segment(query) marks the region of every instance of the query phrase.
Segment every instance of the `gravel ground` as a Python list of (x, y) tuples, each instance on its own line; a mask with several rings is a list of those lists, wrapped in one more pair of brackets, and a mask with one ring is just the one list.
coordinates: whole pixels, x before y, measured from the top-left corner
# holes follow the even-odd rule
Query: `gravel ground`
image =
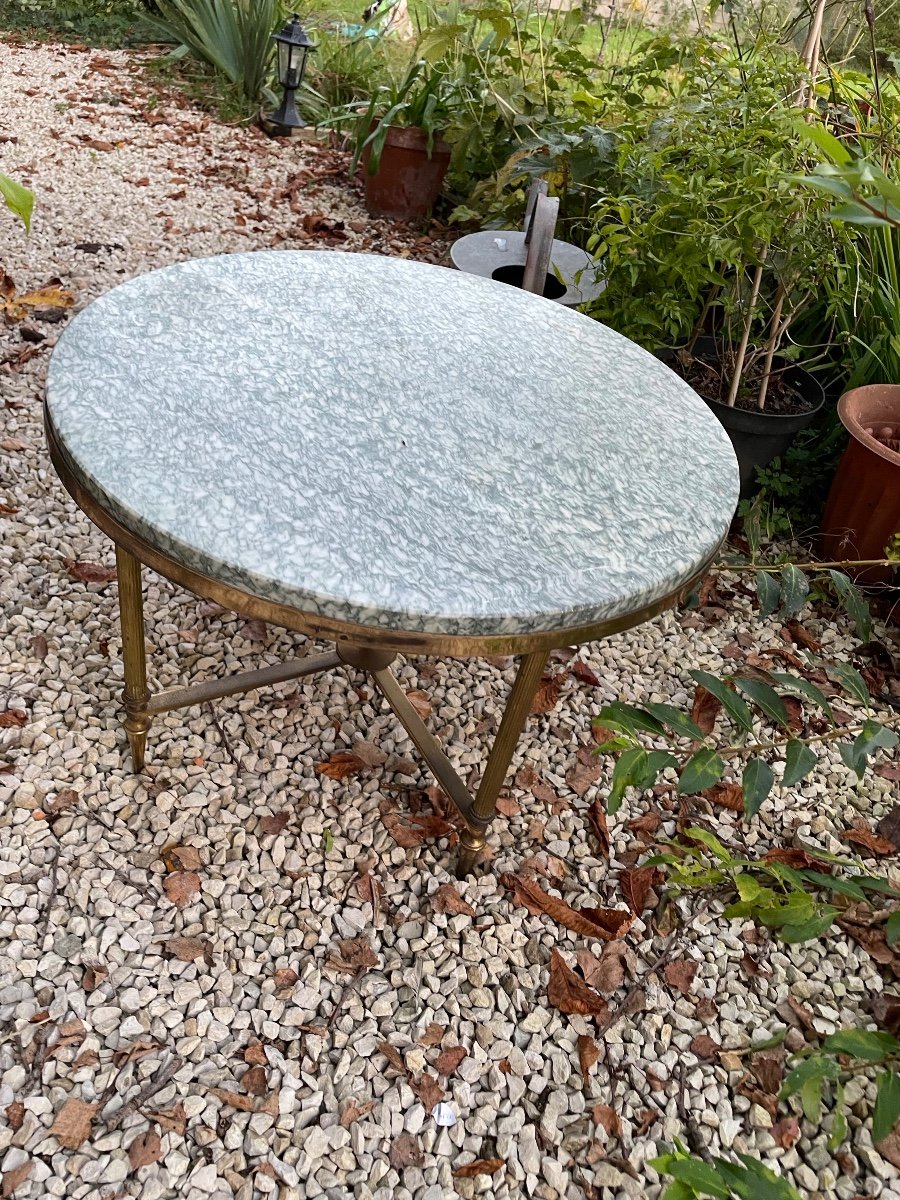
[[(619, 870), (634, 864), (641, 839), (626, 823), (658, 810), (661, 836), (676, 832), (672, 800), (630, 798), (612, 824), (611, 859), (603, 858), (585, 815), (590, 802), (609, 787), (608, 769), (578, 777), (598, 708), (615, 697), (690, 702), (689, 667), (719, 670), (749, 651), (779, 643), (779, 621), (755, 622), (750, 598), (736, 593), (718, 620), (671, 614), (580, 652), (597, 683), (567, 675), (557, 706), (532, 720), (519, 748), (517, 781), (491, 836), (485, 871), (452, 891), (447, 840), (404, 850), (384, 827), (383, 804), (405, 807), (430, 780), (419, 774), (411, 744), (358, 679), (341, 672), (157, 719), (146, 774), (133, 777), (119, 725), (120, 645), (113, 583), (74, 579), (65, 559), (109, 566), (112, 549), (62, 492), (45, 455), (39, 408), (46, 360), (60, 326), (32, 320), (35, 341), (22, 341), (21, 323), (0, 328), (1, 499), (0, 782), (0, 1160), (4, 1193), (22, 1197), (308, 1197), (437, 1200), (444, 1196), (658, 1197), (661, 1183), (647, 1160), (689, 1130), (714, 1153), (744, 1150), (786, 1174), (805, 1197), (900, 1196), (899, 1172), (871, 1146), (872, 1084), (862, 1077), (848, 1086), (849, 1138), (832, 1152), (825, 1129), (802, 1122), (793, 1146), (771, 1132), (772, 1115), (737, 1089), (747, 1048), (785, 1024), (788, 996), (810, 1009), (818, 1033), (861, 1023), (883, 980), (867, 953), (837, 933), (800, 946), (752, 942), (752, 927), (722, 919), (720, 903), (680, 904), (685, 922), (669, 960), (697, 967), (683, 991), (652, 966), (666, 946), (647, 913), (633, 924), (611, 1006), (622, 1005), (632, 977), (646, 981), (645, 1011), (627, 1012), (599, 1038), (600, 1059), (583, 1081), (577, 1040), (595, 1032), (590, 1018), (562, 1015), (546, 999), (549, 955), (603, 948), (513, 904), (500, 874), (530, 868), (573, 903), (622, 904)], [(16, 49), (0, 44), (0, 164), (33, 184), (40, 198), (31, 238), (0, 218), (0, 262), (22, 291), (59, 275), (81, 306), (126, 277), (189, 256), (272, 246), (329, 245), (443, 259), (442, 241), (369, 221), (346, 180), (342, 156), (315, 147), (274, 145), (255, 132), (226, 127), (148, 87), (123, 56), (52, 47)], [(308, 650), (300, 637), (225, 612), (148, 573), (146, 600), (156, 688)], [(775, 793), (745, 835), (751, 853), (800, 837), (834, 852), (847, 849), (833, 834), (857, 815), (876, 821), (890, 804), (890, 780), (871, 776), (860, 788), (833, 749), (813, 780)], [(511, 674), (509, 662), (412, 660), (401, 669), (404, 686), (428, 692), (433, 726), (464, 773), (478, 761), (477, 741), (494, 727)], [(362, 737), (378, 745), (386, 760), (337, 780), (315, 769)], [(853, 631), (808, 610), (802, 620), (833, 658), (850, 658)], [(697, 804), (724, 842), (740, 846), (741, 828), (731, 813)], [(454, 1175), (472, 1159), (502, 1160), (494, 1174)], [(721, 1048), (705, 1059), (694, 1040), (704, 1033)], [(747, 974), (748, 947), (764, 969)]]

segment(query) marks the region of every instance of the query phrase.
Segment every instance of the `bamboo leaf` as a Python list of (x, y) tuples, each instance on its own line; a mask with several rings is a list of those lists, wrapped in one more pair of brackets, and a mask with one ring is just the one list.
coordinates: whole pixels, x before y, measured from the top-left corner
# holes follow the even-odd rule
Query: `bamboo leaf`
[(767, 717), (786, 728), (789, 726), (788, 714), (783, 701), (776, 691), (769, 685), (761, 680), (753, 678), (745, 678), (738, 676), (734, 678), (736, 685)]
[(742, 778), (745, 812), (749, 819), (755, 816), (762, 804), (768, 796), (774, 783), (774, 776), (771, 768), (767, 762), (758, 756), (751, 757), (745, 766)]
[(31, 191), (4, 174), (0, 172), (0, 196), (8, 209), (22, 221), (27, 231), (29, 231), (34, 202), (34, 196)]
[(846, 663), (829, 663), (824, 665), (826, 674), (840, 684), (847, 694), (858, 700), (868, 708), (870, 704), (870, 695), (865, 681), (860, 674)]
[(768, 571), (758, 571), (755, 576), (757, 591), (760, 603), (759, 618), (765, 619), (773, 614), (778, 607), (781, 597), (781, 590), (778, 583)]
[(878, 1076), (876, 1098), (873, 1116), (872, 1137), (876, 1144), (884, 1140), (892, 1131), (900, 1115), (900, 1073), (889, 1071)]
[(809, 584), (805, 574), (792, 564), (787, 564), (781, 571), (781, 614), (786, 617), (791, 617), (802, 609), (809, 593)]
[(680, 776), (678, 790), (682, 794), (690, 794), (702, 791), (714, 785), (721, 777), (725, 769), (725, 762), (712, 750), (705, 747), (697, 751), (687, 762)]
[(753, 728), (753, 719), (751, 711), (743, 700), (719, 678), (705, 671), (692, 669), (689, 673), (694, 680), (702, 685), (718, 699), (736, 724), (747, 732), (751, 732)]
[(694, 740), (703, 741), (704, 737), (703, 731), (685, 713), (671, 705), (653, 702), (649, 702), (644, 705), (645, 709), (659, 721), (669, 726), (674, 734)]
[(790, 693), (795, 693), (811, 701), (824, 711), (830, 720), (834, 721), (834, 714), (828, 699), (818, 686), (804, 679), (785, 672), (771, 671), (771, 676), (784, 690)]
[(868, 603), (860, 590), (845, 573), (832, 569), (828, 573), (841, 603), (855, 624), (857, 632), (863, 642), (868, 642), (872, 640), (873, 632), (873, 626), (871, 614)]

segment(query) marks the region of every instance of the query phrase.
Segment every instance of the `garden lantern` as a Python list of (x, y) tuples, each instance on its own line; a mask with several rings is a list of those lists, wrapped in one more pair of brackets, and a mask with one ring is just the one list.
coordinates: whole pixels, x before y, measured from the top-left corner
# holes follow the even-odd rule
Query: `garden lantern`
[(284, 89), (284, 95), (281, 105), (270, 117), (272, 124), (289, 132), (305, 125), (296, 108), (295, 93), (302, 83), (308, 52), (316, 48), (301, 25), (298, 14), (294, 14), (292, 18), (273, 38), (277, 45), (279, 82)]

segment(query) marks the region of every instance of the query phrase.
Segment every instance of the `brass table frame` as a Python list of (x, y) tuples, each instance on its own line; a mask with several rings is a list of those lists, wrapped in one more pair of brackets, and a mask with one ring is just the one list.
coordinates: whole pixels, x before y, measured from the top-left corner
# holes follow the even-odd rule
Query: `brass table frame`
[[(471, 873), (485, 840), (516, 746), (552, 649), (591, 641), (637, 626), (680, 600), (703, 578), (719, 547), (680, 587), (637, 610), (591, 625), (577, 628), (493, 636), (467, 636), (435, 634), (367, 626), (322, 617), (252, 595), (187, 567), (126, 528), (83, 487), (56, 435), (45, 407), (45, 424), (51, 459), (67, 492), (91, 521), (115, 543), (124, 667), (124, 723), (135, 772), (143, 770), (149, 731), (154, 715), (347, 665), (366, 670), (464, 820), (456, 868), (458, 877)], [(195, 594), (247, 616), (301, 632), (311, 638), (334, 641), (336, 650), (151, 695), (148, 689), (141, 572), (142, 563)], [(461, 656), (518, 655), (522, 658), (477, 789), (473, 796), (389, 669), (401, 652), (404, 656), (439, 655)]]

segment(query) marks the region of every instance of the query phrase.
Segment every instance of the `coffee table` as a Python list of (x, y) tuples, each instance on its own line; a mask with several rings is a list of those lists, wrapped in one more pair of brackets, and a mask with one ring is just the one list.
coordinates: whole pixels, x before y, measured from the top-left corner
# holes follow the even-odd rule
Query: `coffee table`
[[(587, 317), (505, 285), (439, 267), (367, 254), (282, 250), (186, 261), (133, 279), (100, 297), (74, 319), (52, 354), (45, 403), (46, 430), (53, 462), (69, 494), (116, 546), (124, 668), (124, 722), (135, 770), (141, 770), (153, 715), (347, 664), (368, 672), (463, 817), (458, 870), (473, 868), (550, 652), (634, 626), (674, 603), (706, 570), (726, 532), (738, 498), (738, 470), (729, 439), (703, 402), (668, 368), (631, 342)], [(147, 685), (141, 564), (228, 608), (335, 643), (334, 651), (151, 695)], [(389, 668), (397, 655), (520, 655), (521, 662), (477, 790), (471, 794)]]

